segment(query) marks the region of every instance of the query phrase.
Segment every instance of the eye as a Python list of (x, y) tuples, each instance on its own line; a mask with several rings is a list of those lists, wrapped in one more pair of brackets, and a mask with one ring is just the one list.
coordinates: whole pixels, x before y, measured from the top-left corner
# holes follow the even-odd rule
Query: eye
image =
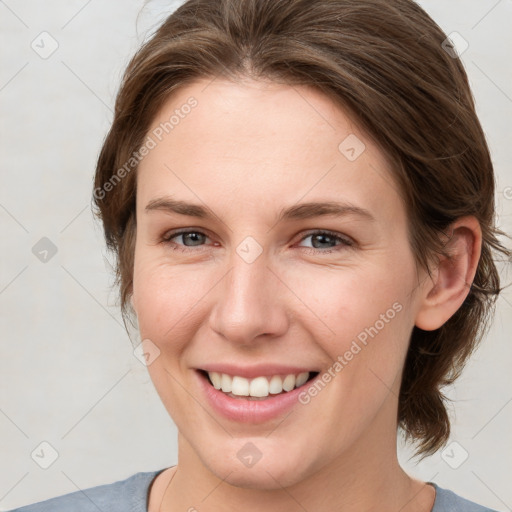
[(334, 232), (323, 230), (317, 230), (309, 233), (301, 239), (301, 242), (309, 238), (311, 239), (311, 247), (305, 247), (306, 252), (315, 254), (322, 253), (330, 253), (336, 251), (343, 250), (344, 248), (353, 246), (354, 242), (347, 237)]
[[(334, 232), (323, 230), (316, 230), (309, 233), (302, 237), (299, 244), (310, 238), (311, 240), (311, 247), (301, 246), (308, 253), (319, 254), (324, 254), (342, 250), (347, 247), (351, 247), (355, 244), (350, 238)], [(202, 248), (209, 238), (206, 234), (199, 230), (188, 230), (174, 231), (166, 233), (162, 238), (162, 242), (171, 246), (173, 250), (179, 250), (183, 252), (193, 251), (192, 247), (198, 247)]]
[[(193, 230), (182, 230), (166, 233), (162, 238), (162, 242), (171, 245), (173, 249), (180, 250), (185, 252), (192, 249), (187, 249), (190, 247), (200, 246), (204, 244), (205, 240), (209, 239), (207, 235), (201, 231)], [(177, 243), (174, 239), (179, 241), (181, 238), (181, 243)]]

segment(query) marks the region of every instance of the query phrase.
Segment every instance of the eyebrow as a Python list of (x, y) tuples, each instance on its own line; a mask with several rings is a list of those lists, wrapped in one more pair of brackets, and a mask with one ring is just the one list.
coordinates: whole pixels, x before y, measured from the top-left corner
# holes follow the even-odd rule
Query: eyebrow
[[(320, 216), (333, 216), (340, 217), (350, 215), (354, 215), (370, 221), (375, 221), (375, 217), (366, 209), (349, 203), (343, 203), (332, 201), (325, 202), (310, 202), (298, 204), (281, 210), (276, 223), (286, 220), (300, 220), (312, 218)], [(194, 217), (210, 219), (214, 217), (218, 218), (210, 209), (201, 205), (174, 199), (170, 197), (161, 197), (149, 201), (145, 208), (146, 212), (158, 210)]]

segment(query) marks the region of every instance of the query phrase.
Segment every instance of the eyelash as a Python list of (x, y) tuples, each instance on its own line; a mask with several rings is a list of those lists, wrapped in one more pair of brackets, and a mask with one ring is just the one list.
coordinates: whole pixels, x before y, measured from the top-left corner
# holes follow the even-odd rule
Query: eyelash
[[(339, 244), (331, 248), (322, 249), (311, 247), (300, 247), (308, 254), (327, 254), (339, 251), (345, 248), (355, 246), (354, 242), (349, 238), (328, 230), (315, 230), (309, 232), (300, 239), (299, 242), (303, 242), (306, 238), (317, 235), (327, 235), (336, 241), (340, 242)], [(194, 247), (204, 247), (202, 246), (184, 246), (171, 241), (172, 239), (180, 235), (188, 234), (192, 233), (204, 235), (206, 238), (208, 235), (199, 230), (193, 230), (187, 229), (166, 233), (162, 238), (161, 242), (165, 244), (170, 245), (173, 250), (178, 250), (182, 252), (187, 252), (194, 251)]]

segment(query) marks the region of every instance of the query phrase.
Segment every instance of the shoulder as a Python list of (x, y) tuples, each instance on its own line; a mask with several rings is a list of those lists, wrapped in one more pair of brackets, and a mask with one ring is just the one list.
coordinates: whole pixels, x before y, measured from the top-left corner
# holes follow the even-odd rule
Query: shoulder
[(456, 494), (450, 490), (442, 488), (433, 482), (428, 482), (436, 488), (436, 498), (432, 512), (498, 512), (492, 509), (488, 508), (468, 500)]
[(148, 491), (149, 487), (154, 479), (162, 470), (148, 472), (139, 472), (125, 479), (108, 484), (93, 487), (60, 496), (12, 510), (8, 512), (97, 512), (101, 510), (112, 512), (124, 512), (128, 509), (132, 512), (146, 512)]

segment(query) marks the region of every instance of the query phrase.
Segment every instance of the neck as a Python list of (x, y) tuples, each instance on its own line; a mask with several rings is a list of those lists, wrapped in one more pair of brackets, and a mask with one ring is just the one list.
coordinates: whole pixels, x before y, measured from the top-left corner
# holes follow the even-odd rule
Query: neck
[(218, 475), (203, 463), (194, 449), (180, 433), (178, 437), (178, 465), (177, 470), (162, 500), (161, 512), (175, 512), (180, 511), (225, 512), (236, 510), (247, 512), (291, 512), (300, 509), (328, 512), (335, 510), (346, 512), (359, 512), (363, 510), (378, 510), (382, 512), (428, 512), (432, 510), (435, 494), (434, 488), (408, 476), (399, 465), (397, 457), (396, 428), (387, 428), (377, 420), (348, 449), (334, 458), (329, 454), (325, 454), (324, 460), (331, 456), (330, 462), (324, 464), (320, 461), (317, 468), (313, 468), (294, 484), (286, 486), (274, 485), (270, 488), (252, 488), (230, 485), (230, 471), (225, 475)]

